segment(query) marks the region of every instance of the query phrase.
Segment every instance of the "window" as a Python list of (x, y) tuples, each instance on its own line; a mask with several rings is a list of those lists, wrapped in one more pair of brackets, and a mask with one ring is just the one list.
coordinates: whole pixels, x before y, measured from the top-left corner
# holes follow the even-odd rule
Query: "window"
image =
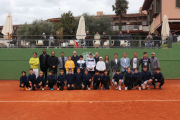
[(134, 25), (134, 28), (132, 29), (137, 30), (139, 29), (139, 25)]
[(180, 8), (180, 0), (176, 0), (176, 7)]
[(148, 13), (148, 21), (151, 25), (151, 23), (153, 20), (152, 14), (152, 10), (149, 10)]
[(154, 19), (160, 12), (161, 14), (161, 0), (154, 0), (153, 5), (152, 3), (153, 11), (153, 15)]

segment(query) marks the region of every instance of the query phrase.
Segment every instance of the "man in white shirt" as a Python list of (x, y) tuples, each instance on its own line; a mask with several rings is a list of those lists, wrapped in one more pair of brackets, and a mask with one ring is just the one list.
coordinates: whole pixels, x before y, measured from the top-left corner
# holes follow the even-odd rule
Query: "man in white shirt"
[(96, 66), (96, 62), (94, 58), (93, 57), (92, 52), (91, 54), (90, 52), (89, 57), (86, 61), (87, 70), (88, 70), (92, 77), (94, 74), (94, 67)]
[(137, 68), (139, 71), (139, 68), (141, 61), (137, 56), (137, 54), (138, 53), (134, 52), (134, 56), (130, 61), (131, 68), (132, 72), (133, 75), (134, 73), (135, 68)]

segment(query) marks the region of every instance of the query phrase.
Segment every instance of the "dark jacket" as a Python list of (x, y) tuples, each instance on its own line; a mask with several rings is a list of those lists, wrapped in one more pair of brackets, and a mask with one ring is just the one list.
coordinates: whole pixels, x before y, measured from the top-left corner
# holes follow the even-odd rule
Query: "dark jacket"
[(141, 72), (136, 73), (138, 74), (134, 73), (133, 78), (134, 83), (135, 82), (139, 79), (143, 80), (142, 79), (142, 77)]
[[(52, 70), (55, 72), (53, 73), (57, 73), (57, 66), (59, 62), (58, 63), (58, 58), (56, 56), (53, 56), (49, 57), (48, 61), (49, 67), (49, 71)], [(54, 66), (55, 66), (55, 68), (51, 68)]]
[(96, 62), (96, 65), (99, 60), (99, 56), (98, 58), (94, 57), (94, 58)]
[(91, 38), (90, 34), (86, 34), (85, 40), (86, 39), (91, 39)]
[(104, 81), (108, 82), (109, 86), (111, 86), (110, 81), (110, 76), (109, 75), (105, 76), (107, 75), (103, 75), (101, 78), (101, 80), (106, 80)]
[(118, 39), (120, 40), (124, 40), (124, 35), (122, 34), (118, 34)]
[(127, 83), (132, 83), (133, 81), (133, 74), (131, 72), (131, 74), (127, 72), (125, 74), (125, 78), (124, 82), (126, 83), (129, 82)]
[(159, 44), (161, 39), (161, 37), (159, 36), (155, 36), (154, 35), (153, 40), (160, 40), (158, 41), (154, 41), (154, 45), (156, 46), (156, 44)]
[(91, 74), (87, 73), (89, 74), (84, 74), (83, 77), (83, 81), (87, 81), (86, 82), (90, 80), (92, 80)]
[(27, 82), (27, 76), (25, 75), (26, 76), (21, 76), (20, 79), (20, 83), (24, 83)]
[(149, 71), (150, 58), (147, 57), (147, 59), (145, 59), (144, 56), (141, 60), (142, 70), (143, 72), (143, 66), (146, 65), (147, 65), (147, 71)]
[(84, 76), (80, 73), (78, 74), (77, 72), (75, 75), (75, 83), (82, 83), (83, 77)]
[(116, 73), (113, 78), (117, 83), (119, 80), (123, 80), (123, 75), (120, 73), (119, 75)]
[(160, 72), (158, 75), (157, 72), (153, 74), (152, 77), (154, 79), (158, 79), (158, 81), (164, 81), (164, 78), (162, 73)]
[(76, 55), (76, 57), (72, 56), (72, 61), (74, 61), (75, 65), (76, 68), (77, 62), (79, 60), (79, 56)]
[(97, 82), (99, 78), (100, 80), (98, 81), (101, 81), (101, 75), (100, 74), (98, 75), (94, 75), (93, 77), (94, 81), (93, 84), (94, 86)]
[(64, 83), (65, 79), (65, 75), (59, 75), (57, 79), (57, 82), (61, 81), (60, 82), (61, 85), (66, 85)]
[(106, 62), (105, 60), (104, 62), (106, 66), (106, 68), (109, 72), (110, 74), (111, 65), (111, 61)]
[(121, 60), (117, 59), (117, 65), (114, 58), (112, 61), (111, 59), (111, 67), (112, 71), (114, 70), (117, 71), (115, 70), (120, 70), (120, 61)]
[(43, 69), (48, 69), (49, 65), (48, 64), (48, 59), (50, 56), (46, 54), (44, 58), (43, 54), (42, 53), (39, 57), (40, 64), (40, 68)]
[(66, 75), (67, 84), (74, 84), (74, 75), (72, 73), (71, 75), (69, 74)]
[(132, 39), (132, 35), (129, 33), (127, 33), (124, 35), (126, 40), (130, 42)]
[(144, 71), (141, 72), (142, 78), (143, 83), (144, 82), (152, 78), (151, 76), (151, 72), (147, 71), (146, 72)]
[(44, 76), (40, 77), (39, 75), (37, 78), (37, 82), (38, 84), (43, 81), (45, 80)]
[(101, 36), (102, 42), (104, 42), (109, 38), (105, 35), (103, 35)]
[(55, 84), (56, 83), (55, 76), (53, 75), (50, 76), (49, 74), (47, 77), (47, 81)]
[[(137, 68), (139, 71), (139, 67), (141, 64), (141, 59), (137, 58)], [(131, 69), (133, 69), (133, 62), (134, 56), (130, 61)]]
[(32, 81), (30, 82), (36, 83), (37, 82), (36, 77), (36, 75), (34, 74), (31, 75), (30, 73), (27, 78), (27, 81)]

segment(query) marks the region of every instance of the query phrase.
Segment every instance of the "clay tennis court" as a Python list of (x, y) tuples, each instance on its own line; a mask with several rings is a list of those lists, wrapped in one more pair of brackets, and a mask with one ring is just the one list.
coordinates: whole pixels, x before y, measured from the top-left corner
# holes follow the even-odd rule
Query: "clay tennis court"
[(176, 119), (176, 120), (180, 119), (180, 80), (166, 80), (162, 90), (158, 89), (154, 90), (152, 85), (150, 91), (146, 90), (140, 91), (138, 89), (129, 91), (121, 90), (123, 91), (114, 90), (114, 86), (111, 90), (102, 90), (94, 91), (96, 90), (86, 91), (66, 91), (68, 90), (60, 91), (56, 91), (58, 90), (51, 91), (47, 89), (47, 87), (45, 91), (38, 90), (34, 91), (23, 91), (18, 87), (19, 81), (4, 81), (0, 80), (0, 120), (24, 120), (22, 119), (31, 120), (38, 120), (47, 119), (52, 120), (63, 119), (63, 120), (67, 119), (80, 120), (84, 119), (88, 120), (93, 119), (107, 119), (105, 120), (114, 119), (128, 120), (141, 119), (146, 120)]

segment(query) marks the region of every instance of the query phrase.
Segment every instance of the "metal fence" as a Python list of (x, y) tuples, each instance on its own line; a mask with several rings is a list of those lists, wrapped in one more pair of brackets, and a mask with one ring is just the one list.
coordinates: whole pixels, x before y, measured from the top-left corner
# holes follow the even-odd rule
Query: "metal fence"
[(162, 47), (164, 45), (163, 47), (170, 48), (172, 48), (172, 43), (177, 41), (178, 40), (174, 41), (174, 38), (176, 38), (179, 36), (172, 36), (165, 38), (167, 37), (158, 36), (158, 38), (150, 40), (146, 40), (146, 37), (148, 36), (138, 35), (132, 35), (132, 37), (131, 39), (127, 39), (126, 36), (123, 38), (118, 38), (118, 35), (105, 35), (107, 39), (94, 39), (94, 36), (92, 35), (88, 36), (91, 38), (83, 40), (78, 40), (76, 39), (76, 35), (56, 35), (52, 36), (55, 37), (52, 39), (51, 40), (49, 35), (46, 35), (46, 38), (42, 37), (42, 35), (20, 35), (14, 36), (16, 35), (12, 36), (11, 35), (12, 39), (8, 39), (2, 38), (5, 36), (1, 36), (0, 41), (0, 48), (141, 48), (158, 49)]

